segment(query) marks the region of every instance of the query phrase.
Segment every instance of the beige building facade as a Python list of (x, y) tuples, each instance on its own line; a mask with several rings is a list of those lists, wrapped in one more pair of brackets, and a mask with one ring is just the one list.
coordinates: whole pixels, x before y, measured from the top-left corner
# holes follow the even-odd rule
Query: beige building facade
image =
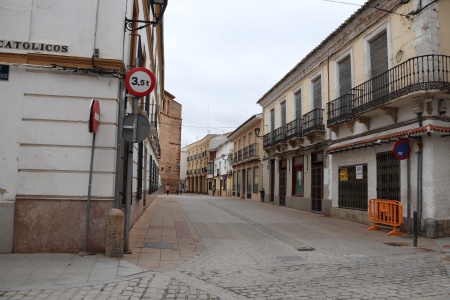
[(255, 130), (257, 127), (260, 131), (263, 125), (262, 120), (262, 114), (258, 114), (251, 117), (228, 136), (229, 141), (233, 146), (232, 159), (231, 163), (232, 167), (232, 197), (254, 200), (261, 200), (260, 193), (262, 186), (261, 157), (262, 159), (262, 139), (256, 135)]
[[(411, 231), (413, 210), (418, 212), (423, 237), (440, 237), (450, 235), (450, 205), (448, 199), (450, 161), (448, 157), (450, 125), (447, 110), (450, 99), (450, 44), (449, 25), (450, 1), (374, 1), (370, 0), (302, 60), (257, 102), (263, 107), (264, 123), (264, 186), (266, 193), (265, 201), (331, 216), (367, 223), (368, 199), (387, 199), (400, 201), (403, 205), (403, 230)], [(403, 150), (397, 146), (407, 144)]]

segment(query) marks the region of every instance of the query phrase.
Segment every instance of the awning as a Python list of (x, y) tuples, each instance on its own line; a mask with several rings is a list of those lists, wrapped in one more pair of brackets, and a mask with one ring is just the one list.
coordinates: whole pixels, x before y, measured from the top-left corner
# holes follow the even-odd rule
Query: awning
[(328, 154), (345, 151), (354, 150), (371, 146), (379, 145), (383, 143), (387, 143), (396, 141), (400, 138), (405, 138), (419, 134), (427, 132), (435, 132), (444, 133), (443, 137), (449, 135), (450, 131), (450, 127), (446, 127), (431, 125), (427, 125), (422, 127), (409, 130), (400, 131), (395, 133), (385, 135), (363, 140), (359, 140), (355, 142), (344, 144), (337, 146), (329, 148), (326, 152)]

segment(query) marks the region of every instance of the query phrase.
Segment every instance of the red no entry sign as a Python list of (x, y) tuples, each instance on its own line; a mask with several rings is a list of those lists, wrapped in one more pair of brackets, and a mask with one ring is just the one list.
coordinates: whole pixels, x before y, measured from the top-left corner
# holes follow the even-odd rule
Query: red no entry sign
[(407, 159), (410, 155), (411, 150), (409, 142), (406, 140), (404, 140), (400, 139), (395, 142), (393, 148), (393, 153), (396, 158), (400, 160), (402, 160)]
[(89, 130), (90, 133), (96, 133), (99, 126), (100, 120), (100, 108), (99, 101), (94, 99), (92, 99), (90, 107)]
[(133, 69), (127, 73), (126, 77), (125, 82), (128, 92), (135, 96), (141, 97), (150, 94), (154, 88), (156, 83), (155, 77), (151, 71), (143, 67), (133, 68)]

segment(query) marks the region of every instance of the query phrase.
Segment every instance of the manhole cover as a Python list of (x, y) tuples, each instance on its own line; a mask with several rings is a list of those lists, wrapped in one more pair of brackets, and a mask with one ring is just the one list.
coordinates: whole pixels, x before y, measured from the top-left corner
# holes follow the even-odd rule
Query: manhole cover
[(168, 243), (164, 243), (150, 242), (146, 242), (145, 244), (144, 242), (144, 247), (147, 248), (165, 249), (170, 249), (172, 248), (172, 244)]
[(304, 259), (298, 256), (284, 256), (282, 257), (277, 257), (277, 259), (279, 259), (283, 261), (297, 261), (304, 260)]
[(311, 247), (300, 247), (302, 248), (297, 248), (297, 251), (314, 251), (315, 249)]
[(402, 246), (404, 245), (393, 242), (388, 242), (390, 243), (385, 243), (386, 245), (398, 247), (401, 246)]

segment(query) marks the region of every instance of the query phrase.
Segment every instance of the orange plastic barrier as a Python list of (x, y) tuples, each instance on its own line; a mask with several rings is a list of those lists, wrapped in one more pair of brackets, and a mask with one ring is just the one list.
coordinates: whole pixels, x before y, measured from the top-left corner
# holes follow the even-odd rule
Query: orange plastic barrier
[(373, 222), (372, 226), (367, 229), (370, 230), (380, 230), (381, 228), (377, 226), (377, 223), (386, 225), (393, 226), (393, 230), (386, 234), (389, 236), (392, 235), (404, 235), (396, 228), (401, 225), (403, 221), (402, 211), (403, 211), (401, 202), (393, 200), (375, 199), (369, 199), (368, 215), (369, 219)]

